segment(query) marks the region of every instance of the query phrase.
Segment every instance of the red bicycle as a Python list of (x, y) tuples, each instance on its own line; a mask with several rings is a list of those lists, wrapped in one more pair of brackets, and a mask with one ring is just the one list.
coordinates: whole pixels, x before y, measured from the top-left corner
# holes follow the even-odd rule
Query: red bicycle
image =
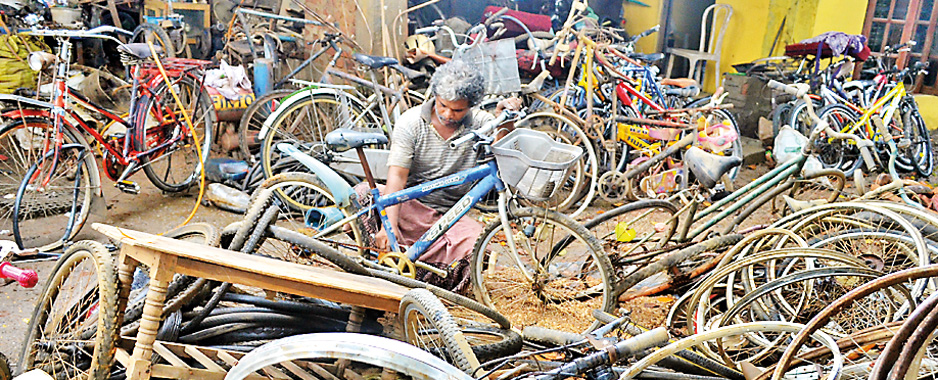
[[(70, 38), (102, 38), (118, 41), (103, 33), (128, 32), (111, 26), (101, 26), (87, 31), (55, 30), (32, 31), (34, 35), (55, 37), (59, 41), (58, 55), (35, 53), (29, 58), (35, 71), (54, 66), (51, 103), (10, 95), (0, 97), (0, 101), (21, 105), (0, 115), (9, 122), (0, 127), (0, 210), (6, 218), (1, 221), (0, 229), (10, 229), (19, 248), (38, 247), (43, 250), (56, 249), (79, 232), (93, 209), (94, 200), (102, 197), (100, 176), (96, 168), (94, 152), (88, 142), (95, 142), (102, 148), (105, 173), (121, 191), (137, 194), (140, 187), (128, 178), (142, 169), (156, 187), (165, 192), (181, 192), (198, 183), (205, 159), (209, 156), (215, 114), (211, 99), (202, 86), (199, 74), (209, 62), (183, 59), (167, 59), (166, 76), (159, 74), (148, 45), (144, 43), (119, 45), (121, 61), (132, 70), (131, 108), (126, 119), (98, 105), (71, 89), (66, 84), (72, 48)], [(69, 106), (71, 100), (111, 123), (110, 131), (121, 127), (127, 131), (104, 136), (96, 130), (97, 123)], [(13, 178), (17, 180), (15, 193), (10, 192)], [(185, 117), (191, 119), (191, 128)]]

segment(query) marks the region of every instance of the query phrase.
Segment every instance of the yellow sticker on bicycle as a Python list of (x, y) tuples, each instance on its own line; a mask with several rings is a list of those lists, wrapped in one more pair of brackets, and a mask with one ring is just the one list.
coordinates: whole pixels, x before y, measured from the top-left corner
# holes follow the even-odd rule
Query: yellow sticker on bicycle
[(630, 228), (629, 224), (625, 222), (620, 222), (616, 225), (615, 230), (616, 240), (619, 242), (629, 242), (633, 240), (637, 235), (637, 233), (634, 229)]

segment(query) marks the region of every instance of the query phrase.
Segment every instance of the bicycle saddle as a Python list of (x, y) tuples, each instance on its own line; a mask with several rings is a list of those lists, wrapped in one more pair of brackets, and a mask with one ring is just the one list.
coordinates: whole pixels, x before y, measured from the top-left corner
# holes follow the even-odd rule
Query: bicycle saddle
[[(118, 46), (119, 52), (124, 53), (130, 55), (134, 58), (142, 60), (146, 59), (151, 57), (151, 51), (146, 43), (131, 43), (127, 44), (122, 44)], [(163, 53), (162, 47), (158, 45), (154, 45), (155, 50), (157, 53), (159, 55)]]
[(325, 137), (325, 141), (328, 147), (338, 152), (342, 152), (348, 150), (353, 149), (367, 145), (382, 144), (387, 144), (389, 141), (387, 136), (382, 133), (368, 132), (358, 131), (346, 128), (340, 128), (328, 133)]
[(707, 189), (711, 189), (716, 185), (723, 175), (727, 173), (735, 167), (740, 165), (742, 161), (739, 157), (731, 156), (721, 156), (707, 152), (697, 147), (691, 147), (685, 152), (684, 161), (701, 185)]
[(395, 65), (399, 63), (397, 59), (389, 57), (368, 55), (359, 53), (355, 53), (353, 56), (356, 61), (361, 64), (368, 66), (373, 69), (378, 69), (387, 66)]

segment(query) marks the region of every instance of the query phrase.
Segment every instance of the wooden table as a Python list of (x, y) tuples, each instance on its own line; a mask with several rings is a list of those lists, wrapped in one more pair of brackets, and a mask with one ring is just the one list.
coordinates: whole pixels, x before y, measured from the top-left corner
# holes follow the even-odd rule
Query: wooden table
[[(128, 378), (134, 380), (155, 378), (185, 378), (222, 379), (226, 371), (205, 355), (210, 352), (225, 363), (235, 359), (228, 354), (206, 349), (155, 342), (168, 285), (176, 273), (214, 280), (258, 287), (269, 290), (332, 301), (350, 305), (386, 311), (397, 312), (401, 298), (409, 289), (381, 279), (281, 261), (164, 237), (102, 224), (93, 224), (94, 229), (121, 243), (119, 266), (120, 289), (118, 299), (118, 310), (125, 310), (134, 271), (139, 262), (150, 268), (150, 281), (140, 325), (131, 356), (119, 348), (115, 358), (127, 368)], [(185, 352), (208, 369), (188, 368), (174, 353)], [(174, 365), (153, 365), (151, 361), (155, 343), (158, 354)]]

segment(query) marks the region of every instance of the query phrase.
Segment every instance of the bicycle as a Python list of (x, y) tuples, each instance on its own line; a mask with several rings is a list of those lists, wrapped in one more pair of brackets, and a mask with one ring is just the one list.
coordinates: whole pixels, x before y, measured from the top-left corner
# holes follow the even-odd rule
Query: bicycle
[[(684, 162), (700, 184), (680, 191), (666, 200), (646, 200), (630, 203), (605, 212), (583, 224), (603, 242), (616, 266), (645, 265), (652, 259), (660, 258), (659, 263), (628, 275), (618, 286), (614, 294), (620, 294), (654, 271), (661, 270), (664, 253), (670, 257), (688, 257), (673, 250), (688, 246), (712, 228), (732, 217), (717, 234), (726, 237), (759, 207), (785, 194), (796, 196), (799, 188), (813, 180), (825, 178), (833, 189), (825, 201), (834, 202), (846, 183), (842, 172), (835, 170), (823, 170), (807, 173), (801, 173), (809, 156), (815, 151), (814, 139), (825, 130), (831, 138), (853, 139), (861, 148), (868, 167), (873, 164), (870, 152), (861, 139), (854, 135), (835, 133), (826, 122), (819, 121), (813, 130), (808, 142), (799, 155), (779, 165), (774, 169), (733, 192), (724, 192), (710, 201), (710, 191), (733, 166), (739, 166), (740, 160), (736, 157), (725, 157), (709, 154), (696, 147), (688, 148), (684, 155)], [(643, 171), (680, 147), (676, 145), (651, 159), (631, 169), (626, 176)], [(807, 92), (807, 85), (786, 86), (772, 80), (769, 86), (803, 98)], [(694, 136), (690, 135), (684, 140), (692, 140)], [(674, 259), (673, 263), (684, 261)]]
[[(183, 192), (198, 183), (204, 161), (209, 155), (215, 118), (214, 108), (195, 71), (203, 68), (202, 64), (191, 64), (187, 61), (170, 66), (171, 78), (162, 76), (148, 60), (153, 58), (146, 44), (121, 45), (120, 51), (125, 65), (133, 66), (132, 104), (128, 119), (124, 119), (69, 90), (66, 83), (73, 38), (100, 38), (117, 40), (103, 33), (122, 31), (114, 27), (102, 26), (87, 31), (43, 30), (30, 32), (36, 35), (56, 37), (60, 43), (58, 56), (40, 52), (41, 68), (55, 65), (51, 103), (5, 94), (0, 100), (26, 104), (31, 107), (16, 109), (2, 114), (10, 120), (0, 130), (4, 156), (15, 158), (4, 163), (8, 179), (19, 175), (19, 184), (11, 203), (9, 193), (5, 194), (13, 234), (19, 247), (36, 246), (44, 250), (56, 249), (78, 233), (103, 196), (100, 177), (92, 150), (86, 136), (103, 148), (103, 165), (105, 173), (121, 191), (133, 194), (139, 193), (139, 185), (127, 179), (141, 169), (156, 187), (165, 192)], [(67, 105), (69, 100), (75, 100), (85, 108), (124, 128), (128, 132), (102, 136), (95, 128), (96, 123), (87, 120)], [(186, 118), (192, 121), (191, 130)]]

